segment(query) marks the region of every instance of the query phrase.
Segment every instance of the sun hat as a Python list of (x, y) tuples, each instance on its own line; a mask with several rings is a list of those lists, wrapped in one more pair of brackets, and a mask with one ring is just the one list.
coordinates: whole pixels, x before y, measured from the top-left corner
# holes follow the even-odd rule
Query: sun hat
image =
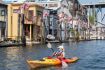
[(62, 45), (61, 45), (56, 48), (63, 49), (64, 49), (64, 46)]

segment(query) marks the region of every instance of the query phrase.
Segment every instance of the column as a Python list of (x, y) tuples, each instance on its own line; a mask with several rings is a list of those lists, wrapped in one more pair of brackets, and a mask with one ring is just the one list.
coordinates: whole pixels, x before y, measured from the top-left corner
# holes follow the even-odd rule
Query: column
[(30, 24), (30, 41), (32, 41), (32, 24)]
[(3, 40), (1, 36), (1, 27), (0, 30), (0, 39)]

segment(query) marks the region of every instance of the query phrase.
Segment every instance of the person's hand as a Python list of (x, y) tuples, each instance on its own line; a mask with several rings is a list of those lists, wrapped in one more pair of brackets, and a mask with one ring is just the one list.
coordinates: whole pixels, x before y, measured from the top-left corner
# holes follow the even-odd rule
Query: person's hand
[(55, 51), (52, 55), (53, 57), (56, 56), (56, 52)]

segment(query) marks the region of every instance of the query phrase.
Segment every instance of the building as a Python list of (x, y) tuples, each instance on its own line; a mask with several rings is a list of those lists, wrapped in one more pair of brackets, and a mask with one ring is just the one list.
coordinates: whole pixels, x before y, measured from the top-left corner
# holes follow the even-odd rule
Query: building
[(8, 38), (16, 39), (20, 39), (21, 37), (25, 35), (27, 41), (42, 41), (44, 37), (43, 22), (42, 23), (43, 10), (44, 8), (43, 7), (33, 3), (16, 3), (18, 2), (14, 3), (8, 4)]
[[(58, 16), (59, 16), (59, 23), (61, 24), (59, 26), (61, 26), (59, 27), (60, 29), (59, 30), (60, 32), (59, 35), (61, 40), (65, 41), (66, 40), (69, 39), (71, 37), (75, 36), (72, 34), (72, 32), (70, 32), (70, 29), (74, 29), (75, 26), (77, 25), (77, 19), (78, 19), (77, 13), (76, 12), (78, 11), (78, 8), (80, 4), (79, 3), (77, 0), (74, 0), (72, 1), (72, 0), (62, 0), (62, 1), (60, 1), (60, 7), (57, 10), (58, 11)], [(61, 27), (61, 28), (60, 27)]]
[[(45, 7), (47, 9), (54, 10), (52, 11), (57, 11), (57, 12), (56, 16), (54, 13), (53, 15), (48, 12), (49, 14), (49, 19), (50, 17), (49, 21), (46, 20), (49, 25), (53, 25), (51, 26), (50, 26), (46, 29), (49, 29), (49, 34), (50, 32), (53, 36), (55, 32), (56, 34), (56, 30), (57, 32), (58, 38), (59, 36), (61, 40), (66, 40), (70, 37), (77, 36), (71, 33), (73, 32), (70, 32), (71, 27), (72, 28), (76, 31), (80, 30), (81, 26), (80, 25), (82, 24), (77, 24), (82, 22), (83, 23), (84, 23), (83, 19), (86, 15), (87, 14), (83, 14), (83, 9), (78, 0), (33, 0), (29, 1), (31, 0), (25, 0), (28, 2), (33, 2)], [(81, 20), (81, 22), (79, 22), (77, 21)], [(57, 16), (59, 16), (59, 20), (58, 18)], [(85, 10), (84, 13), (86, 13)], [(75, 31), (74, 33), (76, 33)], [(55, 23), (56, 22), (58, 23)], [(59, 23), (61, 24), (58, 24)]]
[(57, 30), (58, 26), (57, 22), (58, 24), (57, 10), (60, 6), (60, 0), (26, 0), (26, 2), (31, 2), (39, 5), (45, 7), (45, 10), (43, 12), (44, 14), (48, 14), (43, 18), (45, 25), (45, 36), (47, 37), (48, 34), (50, 34), (56, 37), (57, 40), (57, 33), (58, 35)]
[(48, 9), (52, 9), (55, 10), (60, 7), (60, 1), (62, 0), (25, 0), (28, 2), (33, 2), (38, 4)]
[(59, 18), (60, 23), (59, 21), (61, 28), (62, 29), (59, 29), (61, 33), (60, 33), (59, 37), (60, 36), (62, 40), (66, 40), (70, 38), (74, 38), (78, 37), (79, 39), (79, 34), (81, 37), (82, 33), (80, 32), (82, 27), (83, 30), (83, 27), (84, 29), (87, 23), (87, 12), (86, 11), (87, 9), (80, 4), (78, 0), (62, 0), (60, 4), (61, 6), (57, 9), (60, 20)]
[(7, 20), (8, 22), (7, 17), (7, 5), (0, 3), (0, 40), (4, 40), (2, 39), (6, 38), (7, 32)]
[(46, 36), (50, 34), (51, 35), (55, 36), (57, 40), (57, 33), (58, 35), (57, 31), (58, 27), (58, 23), (57, 20), (58, 22), (57, 18), (58, 20), (57, 11), (56, 10), (48, 9), (45, 10), (48, 12), (48, 15), (44, 17), (46, 18), (42, 18), (46, 21), (44, 21), (46, 30)]

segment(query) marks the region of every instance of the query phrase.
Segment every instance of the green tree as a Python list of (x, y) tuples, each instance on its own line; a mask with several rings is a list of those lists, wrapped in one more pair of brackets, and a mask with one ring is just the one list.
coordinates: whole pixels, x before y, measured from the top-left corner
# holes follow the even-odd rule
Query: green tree
[(93, 7), (91, 14), (90, 12), (89, 15), (89, 20), (90, 24), (94, 25), (95, 23), (96, 18), (97, 20), (96, 16), (97, 17), (96, 12)]
[(90, 23), (93, 24), (94, 24), (94, 18), (95, 20), (94, 16), (90, 15), (89, 18)]

